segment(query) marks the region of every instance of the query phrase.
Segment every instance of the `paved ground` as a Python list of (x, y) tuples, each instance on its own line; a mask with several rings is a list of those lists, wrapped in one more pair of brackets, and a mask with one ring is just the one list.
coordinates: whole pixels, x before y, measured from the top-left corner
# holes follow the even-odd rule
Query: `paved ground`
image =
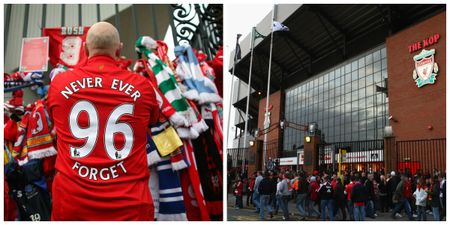
[[(228, 221), (255, 221), (259, 220), (259, 214), (255, 213), (255, 209), (252, 207), (246, 207), (246, 203), (244, 202), (244, 209), (235, 209), (234, 207), (235, 199), (233, 195), (228, 195), (228, 202), (227, 215)], [(390, 217), (390, 213), (381, 213), (377, 212), (378, 216), (374, 219), (366, 217), (366, 221), (408, 221), (407, 215), (403, 214), (402, 217), (395, 220)], [(295, 207), (295, 203), (291, 200), (289, 203), (290, 220), (295, 221), (301, 218), (298, 211)], [(266, 216), (266, 219), (272, 221), (278, 221), (282, 220), (282, 212), (280, 208), (278, 215), (274, 215), (273, 219), (269, 219), (269, 215)], [(312, 218), (306, 218), (306, 220), (311, 221), (319, 221), (319, 219), (316, 217)], [(334, 220), (342, 220), (342, 215), (338, 212), (337, 218)], [(427, 215), (427, 220), (432, 220), (432, 215)], [(244, 201), (247, 200), (245, 196)], [(349, 220), (349, 218), (346, 219)]]

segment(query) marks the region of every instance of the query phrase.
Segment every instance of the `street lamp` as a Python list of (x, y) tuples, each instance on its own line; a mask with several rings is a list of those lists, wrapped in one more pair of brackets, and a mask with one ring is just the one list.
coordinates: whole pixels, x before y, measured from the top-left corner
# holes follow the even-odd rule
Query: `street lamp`
[(250, 140), (249, 143), (250, 146), (253, 147), (255, 143), (254, 140)]

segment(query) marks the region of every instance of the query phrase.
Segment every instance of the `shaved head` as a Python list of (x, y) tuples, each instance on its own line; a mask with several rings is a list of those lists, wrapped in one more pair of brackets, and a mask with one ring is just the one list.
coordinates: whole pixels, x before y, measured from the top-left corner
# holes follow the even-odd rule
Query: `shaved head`
[(89, 58), (95, 55), (108, 55), (114, 57), (120, 56), (120, 51), (122, 47), (122, 43), (120, 41), (118, 30), (111, 24), (107, 22), (98, 22), (91, 26), (87, 34), (85, 48)]

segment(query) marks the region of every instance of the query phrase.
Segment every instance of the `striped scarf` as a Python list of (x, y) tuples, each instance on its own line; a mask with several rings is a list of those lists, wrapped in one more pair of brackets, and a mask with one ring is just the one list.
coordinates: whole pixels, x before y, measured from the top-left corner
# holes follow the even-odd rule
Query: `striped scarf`
[(197, 101), (200, 104), (212, 103), (219, 102), (222, 100), (218, 93), (217, 89), (214, 83), (208, 78), (204, 76), (200, 66), (197, 58), (194, 53), (190, 45), (183, 46), (179, 46), (175, 47), (175, 54), (178, 58), (179, 61), (176, 69), (177, 73), (187, 87), (189, 89), (183, 93), (186, 98)]
[[(205, 131), (207, 128), (204, 121), (199, 121), (189, 104), (183, 96), (171, 69), (150, 49), (155, 49), (157, 45), (155, 41), (149, 37), (140, 37), (136, 42), (136, 50), (141, 53), (143, 53), (148, 59), (148, 61), (155, 79), (150, 78), (150, 82), (154, 81), (153, 85), (159, 89), (161, 94), (159, 96), (160, 98), (164, 97), (176, 111), (176, 113), (180, 115), (186, 119), (188, 123), (187, 126), (180, 126), (176, 127), (178, 133), (181, 138), (190, 139), (194, 139), (198, 137), (200, 133)], [(149, 74), (150, 77), (153, 74)]]
[(186, 213), (186, 208), (185, 210), (183, 195), (181, 187), (179, 175), (177, 171), (173, 171), (170, 159), (167, 156), (158, 163), (157, 168), (159, 188), (159, 195), (158, 197), (159, 201), (158, 220), (163, 221), (178, 221), (187, 220)]

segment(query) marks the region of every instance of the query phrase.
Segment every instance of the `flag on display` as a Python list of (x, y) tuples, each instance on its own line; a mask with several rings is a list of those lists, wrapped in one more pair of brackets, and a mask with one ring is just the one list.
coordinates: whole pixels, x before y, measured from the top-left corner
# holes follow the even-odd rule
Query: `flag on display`
[(235, 57), (236, 61), (241, 59), (241, 48), (239, 43), (236, 44)]
[(289, 28), (281, 23), (277, 21), (273, 21), (273, 26), (272, 28), (273, 32), (280, 31), (289, 31)]
[(263, 35), (257, 31), (256, 27), (252, 28), (254, 29), (255, 35), (254, 36), (254, 40), (258, 39), (259, 38), (263, 38), (263, 40), (266, 36)]

